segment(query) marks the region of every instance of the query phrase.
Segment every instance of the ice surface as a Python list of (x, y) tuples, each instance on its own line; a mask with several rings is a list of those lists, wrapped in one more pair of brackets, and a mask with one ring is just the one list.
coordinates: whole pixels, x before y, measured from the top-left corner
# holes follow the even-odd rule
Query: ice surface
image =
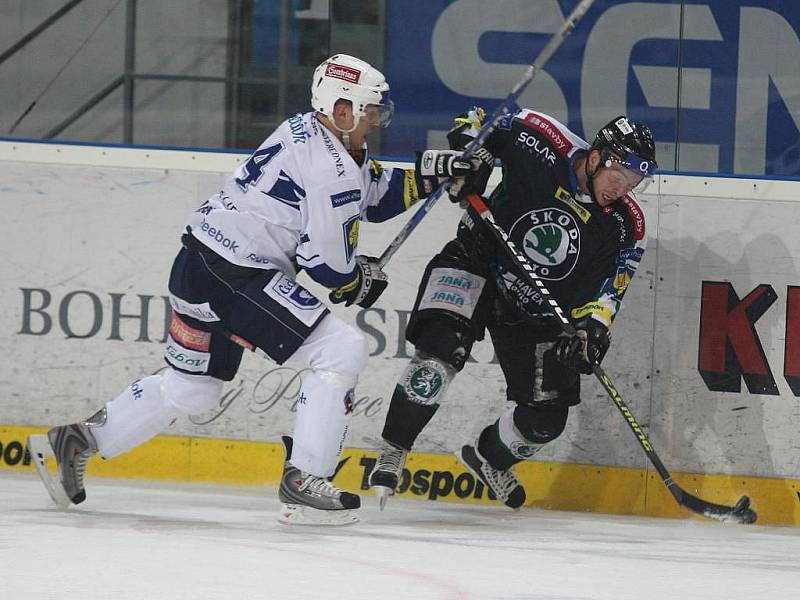
[(65, 512), (54, 509), (35, 474), (0, 473), (0, 598), (84, 600), (347, 599), (639, 600), (771, 600), (797, 597), (800, 590), (800, 531), (794, 528), (731, 525), (695, 520), (670, 520), (533, 510), (512, 510), (390, 498), (386, 512), (378, 512), (376, 498), (366, 495), (361, 524), (344, 527), (291, 527), (275, 522), (278, 505), (275, 489), (217, 488), (88, 480), (88, 501)]

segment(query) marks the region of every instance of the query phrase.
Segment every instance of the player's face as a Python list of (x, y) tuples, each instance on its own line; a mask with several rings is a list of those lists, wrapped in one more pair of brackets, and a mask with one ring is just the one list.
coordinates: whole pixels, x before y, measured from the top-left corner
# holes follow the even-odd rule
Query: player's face
[(365, 110), (367, 115), (360, 117), (358, 125), (354, 131), (350, 135), (351, 142), (355, 144), (355, 147), (359, 147), (364, 143), (366, 136), (381, 126), (381, 114), (377, 106), (372, 105), (368, 105)]
[(624, 167), (617, 162), (611, 161), (609, 166), (604, 166), (598, 170), (594, 177), (593, 184), (595, 199), (599, 205), (604, 207), (609, 205), (633, 190), (642, 183), (643, 178), (641, 174), (636, 173)]
[(359, 129), (363, 130), (363, 135), (370, 133), (375, 129), (381, 126), (381, 114), (380, 107), (376, 105), (368, 105), (365, 109), (366, 115), (360, 118)]

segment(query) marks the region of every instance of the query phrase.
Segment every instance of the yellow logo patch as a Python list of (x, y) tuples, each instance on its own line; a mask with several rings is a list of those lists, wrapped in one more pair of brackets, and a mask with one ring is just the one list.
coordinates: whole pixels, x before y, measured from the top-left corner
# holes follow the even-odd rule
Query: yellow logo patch
[(630, 283), (631, 281), (631, 277), (627, 271), (618, 271), (614, 278), (614, 287), (620, 294), (623, 293)]
[(560, 186), (559, 185), (554, 195), (556, 199), (565, 204), (585, 223), (587, 223), (591, 216), (591, 213), (577, 202), (567, 190)]
[(355, 220), (348, 234), (348, 243), (351, 248), (355, 248), (358, 244), (358, 240), (360, 227), (360, 220)]

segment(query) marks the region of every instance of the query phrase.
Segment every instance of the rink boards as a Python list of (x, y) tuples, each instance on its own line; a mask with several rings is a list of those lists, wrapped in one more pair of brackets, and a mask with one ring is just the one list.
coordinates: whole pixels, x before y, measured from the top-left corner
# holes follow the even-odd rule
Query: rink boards
[[(129, 453), (110, 461), (94, 459), (88, 469), (88, 495), (91, 500), (91, 477), (101, 477), (266, 487), (265, 494), (275, 494), (283, 466), (283, 446), (278, 443), (159, 436)], [(527, 461), (514, 468), (527, 493), (526, 507), (664, 517), (685, 518), (692, 514), (678, 506), (657, 474), (642, 469)], [(749, 495), (758, 514), (758, 524), (800, 524), (797, 496), (800, 491), (800, 481), (734, 476), (673, 473), (677, 482), (687, 491), (709, 501), (731, 505), (743, 494)], [(398, 491), (401, 496), (424, 500), (495, 505), (505, 511), (481, 482), (465, 469), (454, 455), (410, 453)], [(375, 461), (375, 452), (346, 447), (333, 480), (342, 488), (356, 493), (371, 495), (366, 481)], [(0, 470), (34, 471), (26, 446), (27, 435), (46, 431), (40, 428), (0, 427), (0, 443), (3, 449)]]
[[(648, 250), (626, 296), (604, 367), (669, 469), (676, 477), (688, 491), (729, 504), (743, 493), (751, 494), (764, 522), (798, 523), (800, 455), (795, 436), (800, 427), (800, 235), (800, 183), (783, 181), (662, 175), (640, 203), (647, 222)], [(40, 428), (86, 417), (136, 379), (162, 369), (162, 344), (169, 317), (165, 281), (184, 220), (244, 156), (234, 154), (11, 142), (0, 142), (0, 176), (4, 213), (0, 346), (5, 359), (0, 365), (3, 468), (23, 468), (23, 457), (13, 464), (28, 427)], [(303, 373), (289, 366), (279, 367), (247, 354), (237, 378), (228, 385), (218, 408), (209, 414), (179, 421), (169, 433), (126, 457), (94, 464), (89, 474), (266, 485), (276, 482), (282, 461), (278, 439), (293, 430), (294, 400)], [(533, 504), (546, 507), (678, 516), (678, 512), (622, 418), (596, 382), (583, 377), (583, 403), (572, 411), (565, 434), (519, 468)], [(335, 312), (362, 330), (370, 343), (370, 366), (359, 382), (345, 463), (336, 481), (357, 491), (379, 438), (391, 391), (413, 350), (403, 336), (419, 277), (427, 261), (454, 232), (460, 209), (442, 200), (389, 263), (390, 288), (373, 309), (353, 311), (335, 307)], [(450, 454), (505, 410), (503, 379), (488, 342), (480, 342), (473, 351), (473, 359), (453, 383), (441, 408), (416, 444), (407, 495), (442, 500), (489, 502)], [(362, 227), (359, 251), (378, 256), (404, 224), (403, 219)], [(327, 294), (302, 277), (301, 281), (325, 299)]]

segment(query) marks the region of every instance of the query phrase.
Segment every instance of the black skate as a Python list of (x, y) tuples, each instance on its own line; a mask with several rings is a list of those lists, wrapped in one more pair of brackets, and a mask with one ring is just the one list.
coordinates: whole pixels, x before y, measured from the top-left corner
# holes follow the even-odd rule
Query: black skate
[[(49, 494), (58, 507), (64, 509), (73, 504), (79, 504), (85, 500), (84, 477), (88, 461), (98, 450), (96, 441), (90, 430), (90, 424), (87, 422), (55, 427), (49, 430), (46, 435), (33, 435), (28, 437), (28, 447), (33, 458), (39, 475)], [(54, 477), (47, 466), (47, 456), (55, 457), (59, 477)]]
[(513, 509), (517, 509), (524, 504), (526, 498), (524, 489), (511, 469), (503, 471), (493, 468), (482, 456), (478, 451), (476, 446), (465, 445), (456, 455), (466, 467), (486, 485), (493, 492), (495, 496), (507, 506)]
[(360, 499), (358, 495), (346, 492), (340, 489), (327, 479), (302, 472), (291, 464), (292, 437), (283, 436), (286, 458), (278, 494), (282, 504), (278, 519), (281, 523), (304, 525), (344, 525), (358, 522), (358, 516), (353, 510), (360, 508)]
[(379, 450), (379, 454), (374, 467), (369, 477), (369, 486), (374, 489), (375, 493), (379, 500), (379, 507), (382, 511), (389, 497), (395, 493), (406, 461), (407, 451), (383, 439)]

